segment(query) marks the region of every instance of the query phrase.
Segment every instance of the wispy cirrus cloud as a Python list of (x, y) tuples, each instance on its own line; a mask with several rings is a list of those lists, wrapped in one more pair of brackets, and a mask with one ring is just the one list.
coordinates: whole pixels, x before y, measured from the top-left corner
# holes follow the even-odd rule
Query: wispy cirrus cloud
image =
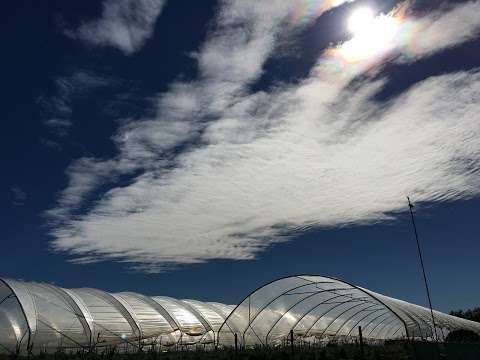
[[(69, 131), (72, 125), (72, 121), (68, 117), (64, 118), (58, 118), (52, 117), (44, 121), (44, 124), (50, 129), (51, 129), (54, 134), (59, 136), (62, 137), (68, 134)], [(69, 112), (71, 112), (71, 109), (69, 109)]]
[[(71, 118), (73, 110), (73, 102), (76, 96), (84, 95), (93, 90), (99, 88), (113, 85), (119, 83), (115, 80), (97, 75), (88, 71), (78, 70), (70, 75), (58, 77), (54, 80), (55, 88), (54, 92), (48, 96), (41, 96), (38, 101), (40, 107), (44, 118), (44, 125), (50, 129), (53, 135), (57, 137), (63, 137), (68, 134), (73, 124)], [(44, 145), (53, 148), (61, 147), (59, 143), (51, 139), (43, 139), (41, 140)]]
[[(49, 212), (55, 224), (53, 248), (89, 261), (114, 259), (131, 262), (140, 270), (159, 271), (174, 265), (203, 262), (213, 259), (253, 259), (257, 252), (295, 232), (306, 228), (381, 221), (404, 208), (405, 195), (410, 195), (417, 201), (444, 201), (475, 196), (479, 194), (480, 128), (476, 116), (480, 108), (475, 100), (480, 94), (480, 70), (458, 72), (426, 79), (384, 103), (373, 99), (389, 79), (367, 74), (352, 87), (351, 81), (368, 69), (380, 66), (385, 59), (398, 59), (405, 54), (405, 42), (400, 38), (374, 61), (363, 59), (355, 63), (344, 60), (342, 44), (325, 52), (307, 78), (295, 85), (281, 85), (270, 91), (249, 92), (247, 86), (261, 75), (264, 62), (272, 53), (277, 37), (296, 2), (225, 1), (217, 19), (216, 27), (198, 53), (200, 77), (191, 83), (172, 83), (171, 90), (158, 98), (158, 111), (154, 117), (125, 124), (114, 137), (120, 153), (113, 160), (83, 159), (70, 167), (70, 184), (61, 194), (57, 206)], [(416, 54), (421, 57), (470, 39), (476, 34), (477, 24), (472, 21), (467, 30), (459, 31), (456, 39), (451, 32), (437, 35), (436, 47)], [(469, 17), (478, 2), (470, 2), (442, 12), (428, 19), (432, 28), (452, 16), (452, 12)], [(99, 185), (112, 183), (86, 211), (81, 207), (85, 200)], [(137, 173), (126, 186), (115, 186), (113, 177)], [(346, 72), (338, 77), (338, 66), (331, 66), (338, 59)], [(431, 35), (419, 32), (416, 41)]]
[(81, 40), (88, 44), (96, 46), (110, 46), (118, 49), (127, 55), (129, 55), (139, 50), (153, 34), (155, 23), (167, 0), (104, 0), (101, 18), (86, 22), (75, 30), (66, 32), (68, 36)]
[(19, 187), (17, 186), (11, 187), (11, 191), (13, 196), (13, 205), (18, 206), (23, 206), (27, 198), (27, 195), (25, 191)]
[[(202, 46), (197, 56), (201, 76), (195, 81), (187, 83), (176, 82), (171, 85), (170, 91), (160, 96), (157, 101), (157, 110), (154, 116), (137, 121), (127, 121), (118, 131), (114, 138), (119, 150), (119, 156), (105, 161), (97, 159), (80, 159), (67, 170), (71, 183), (59, 196), (59, 206), (47, 213), (63, 219), (80, 206), (84, 196), (96, 187), (119, 176), (142, 170), (153, 169), (161, 171), (172, 164), (169, 154), (175, 147), (187, 144), (201, 133), (212, 116), (218, 116), (223, 109), (230, 104), (237, 94), (242, 94), (247, 84), (257, 78), (261, 72), (263, 64), (274, 45), (274, 36), (280, 29), (280, 25), (290, 10), (292, 4), (277, 0), (274, 5), (252, 1), (244, 2), (227, 1), (219, 12), (217, 18), (217, 29)], [(96, 171), (104, 166), (108, 171), (108, 177)], [(78, 183), (84, 191), (79, 191)]]
[(404, 60), (408, 59), (412, 60), (424, 56), (431, 55), (439, 50), (453, 47), (472, 39), (480, 34), (480, 23), (476, 15), (480, 9), (480, 2), (476, 0), (472, 0), (460, 5), (448, 3), (443, 3), (440, 9), (422, 18), (416, 19), (405, 19), (399, 40), (404, 49), (404, 54), (408, 56), (401, 58)]

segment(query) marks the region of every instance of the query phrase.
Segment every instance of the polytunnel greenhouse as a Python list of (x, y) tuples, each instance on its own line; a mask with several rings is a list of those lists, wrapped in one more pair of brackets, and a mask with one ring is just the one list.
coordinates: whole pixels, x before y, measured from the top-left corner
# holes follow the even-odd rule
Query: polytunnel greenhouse
[(6, 279), (0, 280), (0, 352), (17, 353), (33, 353), (61, 351), (99, 351), (112, 347), (120, 351), (159, 350), (182, 350), (200, 347), (207, 349), (226, 347), (278, 346), (292, 340), (299, 344), (320, 344), (332, 341), (348, 342), (357, 341), (360, 327), (365, 341), (381, 343), (387, 340), (410, 340), (443, 341), (450, 332), (456, 330), (467, 330), (480, 334), (480, 324), (434, 311), (435, 327), (429, 309), (382, 295), (335, 278), (316, 276), (293, 276), (276, 280), (263, 286), (250, 294), (237, 306), (191, 300), (180, 300), (163, 296), (147, 296), (131, 292), (111, 293), (89, 288), (66, 289), (49, 284), (17, 281)]

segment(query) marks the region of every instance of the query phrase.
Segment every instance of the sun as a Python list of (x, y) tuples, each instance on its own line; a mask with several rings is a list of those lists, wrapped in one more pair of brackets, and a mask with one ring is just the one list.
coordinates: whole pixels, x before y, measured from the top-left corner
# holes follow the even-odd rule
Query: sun
[(348, 29), (353, 34), (353, 38), (342, 45), (340, 51), (344, 59), (350, 62), (355, 62), (367, 60), (377, 57), (385, 53), (394, 47), (395, 39), (399, 29), (399, 23), (394, 17), (387, 15), (376, 15), (373, 9), (366, 7), (362, 7), (355, 10), (348, 19)]
[(363, 7), (355, 10), (348, 20), (348, 27), (350, 31), (354, 34), (356, 34), (367, 28), (371, 25), (375, 18), (375, 14), (374, 14), (373, 10), (367, 7)]

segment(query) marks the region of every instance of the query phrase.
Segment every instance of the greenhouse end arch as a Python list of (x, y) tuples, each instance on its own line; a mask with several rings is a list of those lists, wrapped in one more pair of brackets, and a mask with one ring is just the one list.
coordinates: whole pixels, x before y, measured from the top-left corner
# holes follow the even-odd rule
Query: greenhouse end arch
[(67, 289), (44, 283), (25, 282), (7, 279), (0, 279), (0, 352), (20, 354), (61, 351), (101, 351), (108, 348), (129, 352), (149, 349), (154, 350), (203, 348), (232, 347), (236, 343), (241, 347), (282, 345), (292, 335), (297, 343), (319, 344), (334, 341), (350, 342), (358, 339), (358, 328), (361, 327), (364, 339), (371, 342), (382, 342), (388, 340), (410, 340), (443, 341), (452, 330), (466, 330), (480, 334), (480, 324), (435, 311), (436, 337), (429, 309), (379, 294), (338, 279), (322, 276), (299, 275), (282, 278), (271, 282), (250, 293), (238, 306), (192, 300), (180, 300), (163, 296), (147, 296), (132, 292), (110, 293), (91, 288)]

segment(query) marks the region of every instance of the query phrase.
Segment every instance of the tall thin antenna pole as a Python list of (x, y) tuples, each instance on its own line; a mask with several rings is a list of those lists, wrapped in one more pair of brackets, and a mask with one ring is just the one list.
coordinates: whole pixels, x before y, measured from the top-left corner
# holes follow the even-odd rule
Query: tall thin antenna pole
[(435, 336), (435, 340), (438, 341), (438, 337), (437, 332), (435, 320), (433, 311), (431, 299), (428, 283), (424, 265), (422, 253), (419, 239), (413, 212), (414, 205), (411, 202), (409, 197), (407, 195), (408, 204), (410, 212), (413, 227), (417, 245), (418, 253), (422, 270), (424, 281), (426, 291), (430, 309)]

